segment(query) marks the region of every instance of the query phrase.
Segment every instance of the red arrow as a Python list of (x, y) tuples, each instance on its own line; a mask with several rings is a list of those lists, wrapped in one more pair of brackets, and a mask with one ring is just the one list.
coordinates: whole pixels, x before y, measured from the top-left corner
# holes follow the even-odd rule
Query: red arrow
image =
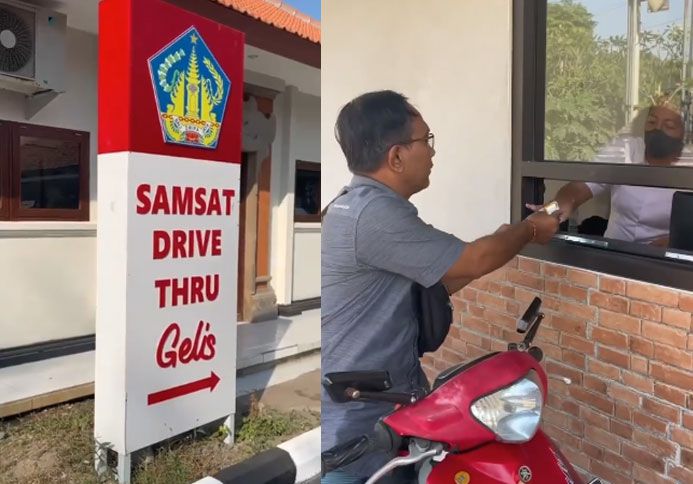
[(209, 377), (159, 391), (148, 395), (148, 405), (151, 405), (192, 393), (209, 388), (210, 392), (214, 390), (220, 380), (220, 378), (212, 371)]

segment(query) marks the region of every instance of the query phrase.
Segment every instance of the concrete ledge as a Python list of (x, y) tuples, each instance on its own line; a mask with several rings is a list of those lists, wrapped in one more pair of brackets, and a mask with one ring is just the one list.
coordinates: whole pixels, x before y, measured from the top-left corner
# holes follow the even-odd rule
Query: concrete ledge
[(209, 476), (197, 481), (193, 484), (221, 484), (244, 483), (263, 484), (267, 483), (278, 484), (292, 484), (303, 483), (320, 475), (320, 426), (278, 446), (256, 455), (239, 464), (227, 468), (219, 472), (214, 477)]
[(58, 390), (28, 398), (0, 404), (0, 418), (1, 418), (38, 409), (59, 403), (80, 398), (94, 394), (94, 383), (86, 383)]

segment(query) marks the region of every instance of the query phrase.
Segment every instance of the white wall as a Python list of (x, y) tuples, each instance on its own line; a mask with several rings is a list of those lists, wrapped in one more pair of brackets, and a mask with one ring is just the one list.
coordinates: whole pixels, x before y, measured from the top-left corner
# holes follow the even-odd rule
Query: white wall
[(78, 234), (73, 230), (62, 230), (62, 236), (34, 236), (22, 234), (21, 238), (8, 238), (7, 232), (0, 231), (0, 309), (0, 349), (94, 333), (95, 311), (95, 237), (90, 233)]
[(366, 91), (392, 89), (403, 92), (421, 112), (436, 136), (436, 150), (430, 188), (412, 198), (424, 220), (466, 239), (471, 239), (492, 231), (510, 218), (511, 156), (511, 78), (512, 56), (511, 2), (504, 0), (487, 0), (483, 2), (421, 2), (410, 0), (350, 0), (324, 0), (322, 24), (322, 116), (323, 204), (327, 203), (350, 178), (343, 155), (334, 139), (333, 128), (339, 108), (354, 97)]
[(321, 289), (321, 270), (320, 261), (321, 239), (321, 228), (319, 223), (295, 223), (294, 228), (293, 278), (292, 291), (292, 300), (296, 301), (313, 298), (320, 297)]
[(244, 68), (247, 70), (271, 76), (282, 79), (286, 84), (295, 86), (302, 92), (316, 96), (320, 96), (320, 69), (292, 60), (250, 45), (245, 45), (245, 53)]
[[(314, 234), (302, 234), (295, 237), (293, 216), (296, 160), (321, 162), (320, 139), (320, 97), (302, 92), (295, 86), (290, 86), (275, 99), (275, 113), (277, 117), (277, 133), (272, 148), (272, 211), (271, 264), (272, 284), (279, 304), (288, 304), (297, 299), (294, 294), (302, 295), (301, 299), (320, 296), (319, 252), (310, 248), (314, 246)], [(303, 254), (312, 251), (311, 259), (302, 260), (302, 272), (295, 278), (296, 262), (295, 254)], [(319, 231), (318, 223), (311, 232)], [(297, 288), (292, 287), (295, 282), (299, 284)]]
[(0, 119), (73, 129), (90, 132), (90, 190), (91, 222), (0, 222), (0, 309), (0, 349), (45, 341), (94, 333), (95, 303), (95, 222), (97, 130), (97, 36), (74, 29), (67, 29), (66, 51), (67, 65), (67, 91), (56, 98), (28, 121), (24, 116), (24, 99), (22, 94), (0, 90)]
[(298, 160), (304, 161), (321, 162), (320, 139), (320, 104), (321, 100), (319, 96), (310, 95), (299, 91), (296, 94), (294, 108), (292, 111), (293, 135), (291, 143), (291, 148), (292, 157)]
[[(320, 223), (294, 223), (292, 290), (292, 301), (319, 297), (321, 292), (320, 279)], [(293, 132), (291, 156), (295, 167), (295, 160), (316, 162), (320, 162), (320, 97), (298, 92), (296, 98), (295, 108), (292, 112)], [(293, 192), (295, 189), (295, 175), (290, 185)]]

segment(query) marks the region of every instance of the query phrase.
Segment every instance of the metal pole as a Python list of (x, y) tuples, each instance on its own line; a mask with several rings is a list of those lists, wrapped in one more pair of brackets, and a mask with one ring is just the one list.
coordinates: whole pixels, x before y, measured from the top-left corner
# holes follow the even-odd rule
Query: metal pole
[(693, 67), (692, 63), (693, 45), (693, 36), (691, 31), (693, 26), (693, 0), (685, 0), (684, 5), (684, 24), (683, 29), (684, 37), (683, 68), (682, 77), (684, 82), (692, 77), (691, 74), (691, 70)]
[(639, 44), (640, 34), (640, 0), (628, 0), (628, 20), (627, 43), (627, 70), (626, 103), (627, 108), (626, 119), (626, 123), (630, 123), (635, 115), (635, 111), (639, 102), (639, 84), (640, 50)]
[(691, 109), (693, 102), (691, 94), (691, 90), (687, 85), (690, 79), (693, 78), (692, 72), (693, 66), (693, 37), (692, 33), (693, 23), (693, 0), (685, 0), (684, 7), (684, 46), (682, 76), (681, 82), (682, 86), (681, 95), (681, 100), (684, 122), (685, 135), (684, 140), (687, 143), (691, 143), (693, 136), (693, 120), (691, 114)]

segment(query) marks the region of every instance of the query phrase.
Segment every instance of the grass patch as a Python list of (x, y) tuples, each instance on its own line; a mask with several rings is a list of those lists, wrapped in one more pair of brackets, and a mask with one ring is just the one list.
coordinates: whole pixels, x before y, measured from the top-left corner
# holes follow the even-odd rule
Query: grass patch
[[(98, 478), (93, 469), (93, 399), (74, 402), (0, 421), (0, 432), (5, 434), (0, 440), (0, 484), (61, 482), (83, 484), (110, 484), (116, 482), (109, 478)], [(258, 453), (319, 425), (320, 417), (318, 412), (307, 410), (284, 413), (260, 405), (254, 402), (248, 414), (236, 421), (236, 446), (230, 447), (223, 443), (223, 432), (196, 438), (191, 435), (161, 448), (132, 471), (133, 484), (187, 484), (205, 476), (214, 474), (225, 467), (242, 461)]]

